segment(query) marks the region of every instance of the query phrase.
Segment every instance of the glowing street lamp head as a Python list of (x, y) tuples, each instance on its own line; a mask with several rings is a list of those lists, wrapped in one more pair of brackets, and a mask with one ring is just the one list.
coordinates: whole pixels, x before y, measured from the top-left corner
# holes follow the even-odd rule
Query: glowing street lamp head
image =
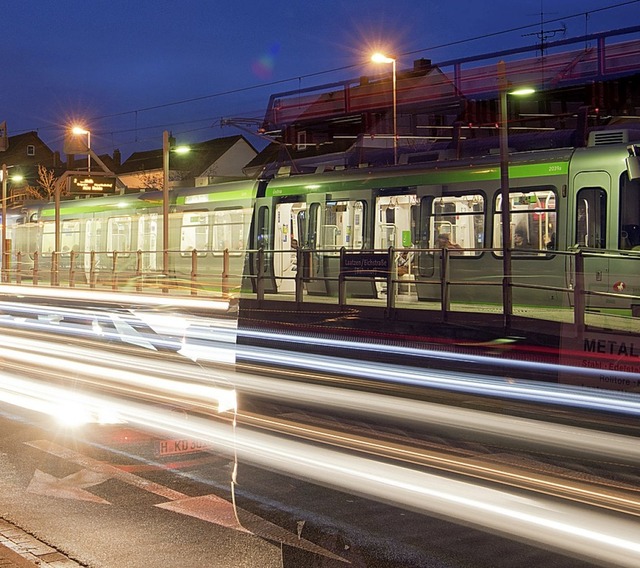
[(395, 62), (395, 58), (389, 57), (383, 54), (378, 52), (379, 53), (374, 53), (371, 57), (371, 61), (375, 63), (387, 63), (387, 64)]
[(90, 132), (89, 131), (80, 126), (74, 126), (73, 128), (72, 126), (71, 132), (75, 135), (80, 135), (87, 134)]
[(189, 153), (191, 149), (189, 146), (185, 145), (179, 145), (181, 146), (177, 146), (172, 150), (177, 154), (184, 154)]
[(509, 92), (510, 95), (519, 96), (524, 96), (532, 94), (536, 92), (537, 91), (533, 88), (529, 87), (522, 87), (513, 90)]

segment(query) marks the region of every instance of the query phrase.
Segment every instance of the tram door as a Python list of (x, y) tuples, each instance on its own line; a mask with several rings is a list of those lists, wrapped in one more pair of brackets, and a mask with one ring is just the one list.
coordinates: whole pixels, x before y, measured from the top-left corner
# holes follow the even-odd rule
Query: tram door
[[(363, 250), (366, 241), (367, 203), (363, 196), (350, 195), (348, 199), (321, 201), (310, 196), (306, 220), (306, 239), (302, 243), (305, 249), (310, 252), (305, 257), (306, 292), (311, 295), (338, 295), (338, 280), (340, 273), (340, 256), (343, 249), (349, 252)], [(347, 296), (367, 298), (375, 297), (376, 292), (372, 279), (364, 278), (347, 282), (346, 289)]]
[(274, 274), (279, 292), (292, 293), (295, 289), (295, 279), (297, 272), (297, 249), (304, 244), (304, 222), (306, 215), (307, 204), (303, 202), (282, 202), (276, 204), (275, 213), (275, 231), (273, 264), (274, 268)]
[[(92, 268), (91, 264), (92, 259), (91, 254), (92, 251), (103, 251), (105, 247), (102, 240), (103, 236), (103, 220), (100, 218), (91, 218), (86, 221), (85, 230), (85, 237), (83, 263), (87, 281), (89, 281)], [(101, 268), (100, 258), (97, 254), (96, 262), (97, 266), (93, 267), (94, 269), (99, 271)]]
[[(608, 199), (610, 193), (611, 179), (609, 173), (602, 171), (595, 172), (583, 172), (576, 175), (574, 182), (575, 207), (573, 212), (574, 218), (573, 234), (569, 241), (574, 243), (578, 247), (595, 254), (585, 255), (585, 268), (584, 277), (586, 290), (605, 292), (613, 292), (610, 271), (609, 260), (604, 253), (608, 247), (607, 238), (611, 205)], [(587, 295), (587, 307), (612, 305), (615, 300), (602, 297)], [(573, 274), (573, 270), (568, 270), (568, 274)]]
[(158, 224), (158, 214), (147, 214), (140, 217), (138, 228), (138, 249), (142, 251), (142, 271), (146, 272), (158, 270), (157, 245), (157, 236), (159, 231)]
[[(375, 249), (387, 250), (391, 247), (402, 250), (410, 249), (417, 244), (416, 225), (416, 213), (418, 202), (417, 194), (404, 194), (391, 196), (387, 195), (378, 196), (376, 200), (376, 220)], [(412, 281), (415, 277), (417, 259), (409, 251), (408, 259), (405, 263), (402, 278)], [(387, 284), (383, 282), (377, 282), (379, 292)]]

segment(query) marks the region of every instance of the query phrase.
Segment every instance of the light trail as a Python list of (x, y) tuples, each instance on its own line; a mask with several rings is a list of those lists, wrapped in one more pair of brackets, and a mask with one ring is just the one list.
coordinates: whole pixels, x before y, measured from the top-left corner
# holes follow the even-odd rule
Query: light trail
[[(214, 372), (207, 372), (202, 367), (173, 360), (137, 357), (112, 351), (105, 353), (88, 348), (42, 340), (32, 341), (21, 337), (0, 335), (0, 355), (7, 365), (11, 362), (20, 369), (38, 364), (50, 370), (55, 380), (70, 374), (75, 378), (67, 383), (71, 389), (86, 387), (128, 396), (138, 396), (166, 404), (203, 411), (210, 397), (191, 389), (188, 384), (207, 386), (217, 385), (284, 403), (311, 406), (326, 410), (346, 411), (379, 419), (392, 419), (400, 423), (444, 428), (451, 433), (457, 432), (499, 440), (508, 445), (526, 443), (532, 447), (615, 460), (625, 463), (640, 463), (640, 446), (626, 436), (537, 420), (449, 406), (417, 400), (401, 399), (394, 396), (329, 387), (318, 384), (262, 377), (234, 371), (218, 359), (206, 359), (215, 366)], [(353, 362), (344, 370), (339, 363), (307, 356), (306, 363), (318, 369), (351, 373), (356, 369), (375, 377), (380, 365)], [(385, 374), (393, 373), (401, 381), (403, 374), (409, 372), (406, 368), (385, 366)], [(555, 395), (554, 385), (538, 385), (539, 392), (549, 398)], [(455, 382), (457, 377), (438, 372), (437, 377)], [(421, 375), (426, 387), (432, 375), (425, 371)], [(263, 362), (271, 355), (259, 352), (258, 357)], [(278, 353), (270, 357), (280, 359), (285, 355)]]
[(148, 429), (203, 441), (222, 453), (237, 454), (240, 460), (316, 483), (423, 513), (473, 525), (479, 529), (535, 543), (539, 546), (552, 548), (564, 554), (610, 566), (636, 568), (640, 562), (640, 545), (637, 518), (610, 515), (605, 512), (551, 499), (538, 495), (524, 497), (510, 492), (443, 477), (404, 467), (344, 453), (238, 427), (234, 433), (231, 426), (198, 417), (185, 418), (145, 405), (112, 401), (119, 414), (131, 422)]
[(129, 294), (124, 292), (110, 292), (79, 288), (51, 288), (44, 286), (31, 286), (0, 284), (0, 295), (6, 295), (15, 298), (33, 298), (39, 301), (45, 300), (50, 301), (66, 300), (74, 302), (85, 301), (91, 306), (102, 303), (112, 306), (151, 307), (165, 307), (169, 306), (174, 309), (193, 310), (202, 310), (211, 315), (223, 313), (227, 313), (232, 307), (231, 301), (227, 299), (211, 297), (205, 298), (171, 295), (146, 295), (142, 293)]
[[(292, 351), (238, 346), (238, 361), (271, 363), (280, 366), (314, 371), (320, 368), (329, 372), (339, 372), (376, 381), (427, 387), (486, 396), (497, 396), (509, 399), (606, 411), (640, 416), (640, 394), (608, 391), (524, 380), (511, 377), (494, 377), (464, 372), (440, 372), (430, 369), (426, 370), (413, 365), (401, 365), (371, 364), (358, 359), (311, 356), (300, 357), (298, 353)], [(599, 376), (602, 370), (507, 360), (492, 357), (412, 348), (407, 347), (360, 343), (309, 336), (279, 334), (241, 330), (238, 335), (248, 336), (265, 341), (292, 342), (300, 344), (302, 352), (305, 344), (329, 348), (341, 354), (356, 350), (387, 354), (413, 361), (427, 360), (431, 358), (444, 359), (465, 369), (477, 362), (502, 369), (507, 368), (515, 373), (519, 368), (557, 373), (575, 372), (587, 376)], [(617, 373), (635, 382), (638, 378), (634, 373)], [(400, 367), (403, 373), (397, 373)]]
[[(103, 310), (83, 310), (75, 307), (55, 308), (20, 302), (0, 302), (0, 308), (9, 314), (21, 311), (34, 313), (38, 318), (35, 323), (24, 317), (0, 316), (0, 323), (44, 332), (69, 333), (88, 338), (100, 336), (151, 349), (167, 349), (179, 352), (194, 361), (219, 363), (222, 358), (229, 363), (236, 361), (271, 365), (314, 373), (318, 369), (371, 382), (433, 388), (454, 392), (601, 411), (640, 416), (640, 395), (529, 381), (510, 377), (492, 377), (480, 374), (438, 371), (415, 366), (366, 363), (359, 359), (345, 358), (348, 353), (374, 351), (414, 362), (445, 358), (463, 368), (477, 363), (517, 373), (518, 369), (539, 370), (549, 373), (577, 372), (587, 376), (598, 376), (601, 370), (507, 360), (481, 355), (460, 354), (392, 345), (369, 344), (329, 338), (239, 329), (235, 317), (206, 318), (183, 314), (180, 309), (211, 307), (210, 314), (228, 315), (229, 303), (182, 297), (132, 295), (104, 292), (98, 297), (107, 307)], [(341, 358), (306, 354), (302, 358), (298, 352), (236, 345), (236, 337), (256, 339), (269, 342), (294, 342), (300, 345), (323, 346), (339, 354)], [(15, 294), (40, 298), (68, 299), (76, 290), (6, 286), (0, 285), (0, 294), (9, 290)], [(64, 321), (79, 317), (87, 320), (86, 326)], [(91, 300), (93, 291), (84, 290), (86, 298)], [(638, 380), (635, 375), (628, 373), (630, 380)], [(107, 326), (116, 327), (115, 331), (108, 331)], [(140, 308), (146, 301), (149, 309)], [(140, 328), (142, 323), (148, 332)]]
[[(314, 373), (319, 369), (340, 375), (383, 384), (398, 384), (416, 387), (425, 387), (489, 397), (497, 397), (525, 402), (531, 402), (640, 416), (640, 395), (601, 390), (469, 373), (440, 371), (416, 367), (364, 362), (360, 360), (307, 354), (303, 357), (297, 352), (249, 346), (236, 345), (237, 335), (257, 338), (267, 341), (294, 341), (302, 345), (323, 345), (342, 355), (355, 349), (363, 351), (371, 350), (392, 355), (402, 355), (405, 360), (420, 361), (432, 356), (442, 358), (442, 352), (400, 347), (369, 344), (293, 335), (238, 330), (234, 318), (202, 318), (180, 314), (173, 311), (157, 313), (136, 309), (115, 312), (87, 311), (70, 308), (46, 308), (30, 306), (32, 311), (42, 319), (27, 322), (23, 317), (0, 316), (1, 324), (57, 334), (66, 331), (87, 338), (103, 337), (152, 349), (161, 348), (180, 352), (187, 357), (204, 363), (241, 362), (271, 365)], [(476, 362), (501, 364), (505, 362), (485, 356), (458, 355), (449, 352), (445, 357), (464, 368)], [(92, 324), (72, 326), (56, 318), (74, 317), (93, 318)], [(545, 365), (546, 371), (567, 372), (572, 368), (558, 365)], [(122, 320), (125, 325), (113, 332), (106, 331), (105, 326), (114, 325), (114, 320)], [(515, 372), (519, 364), (536, 369), (537, 364), (512, 362), (508, 363)], [(596, 369), (573, 369), (587, 375), (601, 373)], [(0, 303), (0, 308), (10, 312), (15, 303)], [(19, 304), (19, 308), (28, 311), (30, 304)], [(149, 329), (146, 333), (139, 328), (142, 323)]]
[[(583, 558), (605, 560), (613, 566), (637, 566), (640, 559), (637, 522), (550, 499), (540, 495), (525, 498), (511, 493), (450, 479), (404, 467), (239, 427), (233, 436), (231, 425), (204, 418), (201, 413), (214, 405), (203, 404), (214, 399), (215, 383), (226, 384), (244, 392), (292, 402), (414, 423), (486, 435), (491, 438), (524, 441), (558, 450), (580, 451), (592, 456), (639, 463), (640, 449), (631, 437), (478, 411), (383, 395), (231, 372), (231, 366), (220, 366), (213, 377), (203, 375), (203, 370), (185, 362), (109, 352), (40, 339), (34, 340), (16, 335), (0, 336), (0, 356), (5, 364), (0, 387), (3, 400), (55, 416), (76, 406), (95, 416), (117, 417), (144, 429), (200, 440), (229, 455), (236, 451), (242, 461), (424, 513), (433, 514), (517, 538), (522, 538)], [(156, 407), (158, 400), (198, 412), (185, 416)], [(379, 373), (379, 366), (358, 362), (358, 372)], [(309, 364), (326, 368), (327, 358), (309, 358)], [(55, 384), (66, 374), (76, 377), (62, 385)], [(285, 355), (271, 353), (268, 360), (278, 360)], [(89, 390), (72, 390), (85, 381)], [(25, 371), (41, 379), (35, 380), (21, 376)], [(408, 371), (404, 367), (395, 368), (396, 376)], [(258, 353), (263, 363), (268, 349)], [(19, 375), (10, 374), (14, 367), (20, 371)], [(474, 471), (479, 472), (483, 466), (477, 463)]]

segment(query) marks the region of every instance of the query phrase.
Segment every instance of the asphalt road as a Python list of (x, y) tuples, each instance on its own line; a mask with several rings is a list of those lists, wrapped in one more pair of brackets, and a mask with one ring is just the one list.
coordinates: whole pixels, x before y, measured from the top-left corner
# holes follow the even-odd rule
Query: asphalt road
[[(442, 520), (337, 491), (239, 463), (236, 496), (237, 518), (231, 506), (230, 480), (233, 464), (229, 457), (211, 451), (161, 457), (154, 456), (159, 446), (144, 433), (115, 427), (93, 427), (76, 432), (58, 429), (50, 419), (0, 404), (0, 515), (83, 565), (91, 568), (185, 566), (292, 568), (350, 566), (384, 568), (432, 567), (437, 568), (511, 568), (525, 565), (565, 568), (585, 568), (585, 562)], [(177, 468), (171, 471), (159, 467), (160, 463)]]

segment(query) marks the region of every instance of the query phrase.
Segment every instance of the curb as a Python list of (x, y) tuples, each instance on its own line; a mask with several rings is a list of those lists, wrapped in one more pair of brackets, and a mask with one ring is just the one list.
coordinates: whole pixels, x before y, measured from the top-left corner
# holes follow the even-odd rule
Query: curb
[(43, 568), (82, 568), (82, 565), (69, 558), (55, 549), (49, 546), (7, 521), (0, 519), (0, 568), (32, 568), (36, 566)]

